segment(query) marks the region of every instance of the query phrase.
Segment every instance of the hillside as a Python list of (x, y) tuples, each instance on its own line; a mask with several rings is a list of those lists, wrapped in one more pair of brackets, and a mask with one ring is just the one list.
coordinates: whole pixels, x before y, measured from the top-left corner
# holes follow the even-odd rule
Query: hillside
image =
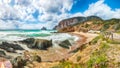
[(75, 17), (67, 19), (60, 21), (58, 25), (57, 24), (56, 28), (58, 31), (59, 32), (69, 32), (78, 31), (89, 32), (87, 31), (92, 30), (107, 31), (114, 31), (114, 32), (118, 31), (116, 32), (120, 31), (120, 26), (119, 28), (120, 24), (120, 19), (114, 19), (104, 20), (99, 17), (95, 16), (90, 16), (86, 17)]

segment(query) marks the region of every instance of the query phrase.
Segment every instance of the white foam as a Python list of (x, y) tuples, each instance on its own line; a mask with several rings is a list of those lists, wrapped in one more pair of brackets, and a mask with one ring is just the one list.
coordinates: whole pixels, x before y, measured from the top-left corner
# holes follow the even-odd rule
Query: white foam
[(70, 44), (74, 44), (75, 42), (76, 41), (81, 38), (78, 38), (80, 37), (69, 35), (71, 34), (63, 33), (58, 33), (54, 34), (50, 35), (52, 36), (42, 37), (36, 37), (42, 39), (52, 40), (52, 44), (53, 42), (54, 46), (58, 46), (58, 45), (61, 41), (68, 40), (72, 43)]

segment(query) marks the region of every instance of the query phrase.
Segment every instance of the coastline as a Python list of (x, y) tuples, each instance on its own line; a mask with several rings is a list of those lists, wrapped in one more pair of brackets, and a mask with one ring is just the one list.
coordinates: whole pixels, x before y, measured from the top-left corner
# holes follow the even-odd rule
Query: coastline
[[(91, 39), (93, 39), (97, 36), (99, 35), (90, 33), (77, 32), (70, 32), (72, 33), (67, 33), (73, 35), (74, 35), (80, 38), (80, 39), (77, 40), (75, 46), (76, 46), (75, 48), (73, 44), (73, 47), (70, 48), (72, 49), (67, 52), (67, 53), (74, 50), (75, 49), (80, 47), (84, 44), (85, 44), (89, 42), (93, 40)], [(50, 68), (58, 64), (59, 64), (60, 59), (59, 61), (47, 62), (35, 63), (34, 66), (35, 64), (35, 68), (41, 67), (42, 68)], [(74, 57), (75, 57), (77, 53), (74, 53), (74, 54), (66, 56), (64, 56), (64, 60), (74, 61)], [(67, 54), (66, 53), (66, 55), (67, 55)]]

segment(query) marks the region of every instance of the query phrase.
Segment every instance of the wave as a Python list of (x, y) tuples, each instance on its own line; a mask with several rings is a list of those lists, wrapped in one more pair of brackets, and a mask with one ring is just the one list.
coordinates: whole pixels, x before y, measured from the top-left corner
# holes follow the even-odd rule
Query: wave
[(16, 40), (20, 40), (30, 37), (42, 37), (49, 36), (53, 33), (51, 32), (55, 32), (56, 31), (48, 30), (50, 31), (46, 30), (47, 31), (43, 30), (20, 30), (18, 31), (0, 31), (0, 40), (5, 41), (3, 40), (8, 40), (6, 41), (10, 40), (11, 41)]

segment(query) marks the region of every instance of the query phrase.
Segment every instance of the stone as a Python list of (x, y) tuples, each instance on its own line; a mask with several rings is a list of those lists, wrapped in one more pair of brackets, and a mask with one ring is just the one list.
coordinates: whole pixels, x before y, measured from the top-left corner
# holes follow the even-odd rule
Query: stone
[(6, 53), (4, 51), (0, 51), (0, 57), (6, 56)]
[(27, 39), (26, 39), (22, 41), (19, 42), (23, 42), (21, 43), (26, 44), (28, 48), (35, 49), (45, 50), (46, 49), (51, 46), (52, 46), (52, 40), (40, 39), (29, 38)]
[(8, 52), (16, 53), (15, 52), (15, 50), (24, 50), (20, 45), (11, 43), (6, 42), (2, 42), (2, 44), (0, 44), (0, 48), (6, 50)]
[(68, 48), (71, 46), (72, 46), (70, 42), (68, 41), (70, 40), (66, 40), (62, 41), (59, 45), (60, 46), (64, 48), (70, 49)]

